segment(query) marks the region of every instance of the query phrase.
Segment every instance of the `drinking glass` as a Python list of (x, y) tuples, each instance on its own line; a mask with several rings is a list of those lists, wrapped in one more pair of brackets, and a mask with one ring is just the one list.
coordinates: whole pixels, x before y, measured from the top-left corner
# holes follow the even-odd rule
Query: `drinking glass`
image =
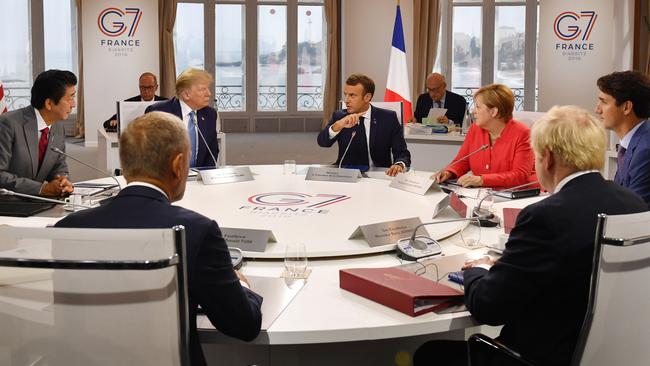
[(286, 160), (284, 161), (283, 170), (283, 174), (286, 175), (291, 175), (296, 174), (296, 161), (294, 160)]
[(284, 264), (287, 274), (292, 277), (301, 277), (305, 272), (307, 268), (307, 261), (306, 248), (304, 243), (288, 243), (285, 250)]

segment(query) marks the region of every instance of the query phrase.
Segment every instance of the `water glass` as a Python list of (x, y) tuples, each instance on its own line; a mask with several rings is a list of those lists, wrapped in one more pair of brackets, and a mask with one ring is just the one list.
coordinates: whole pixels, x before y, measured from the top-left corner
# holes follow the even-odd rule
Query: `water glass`
[(285, 250), (284, 264), (287, 274), (292, 277), (299, 277), (303, 276), (307, 268), (307, 259), (306, 248), (304, 243), (288, 243)]
[(286, 175), (291, 175), (296, 174), (296, 161), (294, 160), (286, 160), (284, 161), (283, 170), (283, 174)]

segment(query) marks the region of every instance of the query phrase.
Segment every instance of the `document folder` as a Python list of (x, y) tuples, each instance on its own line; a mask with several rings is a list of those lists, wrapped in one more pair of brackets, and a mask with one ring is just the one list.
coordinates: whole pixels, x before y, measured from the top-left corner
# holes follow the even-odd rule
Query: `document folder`
[(341, 288), (389, 307), (411, 316), (417, 316), (428, 312), (442, 310), (462, 301), (463, 293), (457, 290), (395, 267), (387, 268), (356, 268), (339, 270)]

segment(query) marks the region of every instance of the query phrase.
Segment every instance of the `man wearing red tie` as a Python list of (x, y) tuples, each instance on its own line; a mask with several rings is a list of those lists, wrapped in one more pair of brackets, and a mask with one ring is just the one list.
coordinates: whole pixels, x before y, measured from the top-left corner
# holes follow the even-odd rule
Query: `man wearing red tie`
[(0, 187), (20, 193), (53, 197), (65, 196), (73, 191), (73, 186), (67, 178), (68, 170), (64, 156), (51, 150), (55, 147), (65, 152), (64, 127), (56, 123), (67, 118), (75, 106), (77, 78), (72, 72), (58, 70), (48, 70), (38, 75), (31, 90), (31, 105), (23, 108), (0, 115)]

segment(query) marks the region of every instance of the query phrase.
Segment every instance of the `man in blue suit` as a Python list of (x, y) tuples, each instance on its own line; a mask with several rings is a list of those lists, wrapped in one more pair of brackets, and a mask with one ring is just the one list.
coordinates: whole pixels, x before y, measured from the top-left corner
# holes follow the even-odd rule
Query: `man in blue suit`
[(179, 75), (176, 81), (176, 97), (169, 100), (156, 103), (148, 107), (145, 112), (160, 111), (173, 114), (180, 118), (187, 127), (191, 148), (190, 167), (216, 167), (219, 150), (217, 138), (217, 113), (215, 109), (209, 106), (212, 101), (210, 87), (213, 78), (207, 71), (189, 68)]
[(369, 105), (375, 90), (375, 85), (372, 79), (362, 74), (353, 74), (347, 79), (344, 89), (344, 96), (347, 109), (335, 112), (325, 129), (319, 133), (317, 140), (320, 147), (330, 147), (337, 141), (339, 151), (336, 165), (359, 168), (366, 170), (370, 167), (381, 167), (388, 168), (385, 173), (392, 176), (405, 171), (410, 165), (410, 154), (403, 136), (403, 129), (398, 120), (395, 112)]
[(647, 120), (650, 115), (650, 77), (636, 71), (612, 72), (598, 79), (597, 84), (600, 89), (596, 111), (602, 118), (606, 128), (615, 132), (619, 139), (617, 170), (614, 181), (618, 184), (631, 190), (639, 195), (650, 208), (650, 126)]
[(216, 328), (224, 334), (247, 341), (253, 340), (260, 332), (262, 315), (261, 310), (262, 298), (248, 288), (247, 279), (233, 269), (228, 249), (216, 222), (195, 212), (170, 204), (183, 198), (189, 166), (190, 147), (187, 132), (179, 119), (167, 113), (152, 112), (138, 118), (129, 124), (120, 137), (120, 161), (128, 184), (112, 201), (105, 205), (71, 214), (58, 222), (56, 227), (101, 228), (169, 228), (182, 224), (186, 230), (186, 235), (190, 330), (190, 356), (192, 365), (204, 365), (205, 361), (196, 330), (196, 313), (199, 305)]

